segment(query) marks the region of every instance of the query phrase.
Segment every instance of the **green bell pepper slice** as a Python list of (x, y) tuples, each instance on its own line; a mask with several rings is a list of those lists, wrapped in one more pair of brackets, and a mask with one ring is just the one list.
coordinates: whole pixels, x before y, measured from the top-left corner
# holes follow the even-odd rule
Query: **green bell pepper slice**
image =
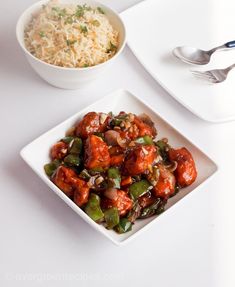
[(100, 197), (97, 195), (93, 193), (91, 193), (89, 197), (88, 203), (86, 204), (85, 211), (89, 217), (95, 221), (97, 221), (103, 218), (104, 216), (104, 214), (101, 209), (100, 204)]
[(104, 214), (105, 220), (107, 224), (107, 228), (110, 229), (111, 229), (116, 226), (119, 222), (119, 216), (118, 209), (116, 207), (112, 207), (114, 208), (111, 208), (105, 211)]
[(147, 218), (155, 214), (156, 214), (156, 213), (159, 208), (160, 206), (161, 208), (161, 200), (160, 198), (156, 198), (158, 199), (151, 205), (143, 209), (140, 215), (140, 218)]
[(119, 190), (121, 181), (121, 176), (118, 168), (112, 167), (108, 169), (109, 186), (114, 188), (118, 188)]
[(74, 167), (72, 166), (76, 167), (80, 166), (81, 161), (78, 155), (72, 154), (67, 155), (64, 159), (64, 162), (68, 165)]
[(127, 232), (132, 230), (132, 223), (126, 218), (121, 218), (117, 226), (115, 227), (115, 231), (119, 233), (120, 234)]
[(93, 176), (94, 176), (101, 173), (105, 171), (102, 167), (95, 167), (97, 168), (89, 169), (88, 171), (92, 177)]
[(68, 152), (71, 154), (81, 154), (82, 148), (82, 144), (83, 146), (81, 138), (75, 138), (73, 139), (75, 140), (71, 141), (71, 145)]
[(169, 144), (162, 140), (157, 140), (159, 141), (155, 142), (155, 144), (158, 148), (160, 154), (164, 162), (167, 162), (169, 160), (168, 155), (168, 151), (167, 151), (169, 148)]
[(47, 176), (51, 177), (56, 170), (59, 166), (62, 163), (57, 159), (56, 159), (50, 163), (44, 165), (44, 170), (47, 175)]
[(165, 206), (167, 202), (166, 200), (163, 200), (159, 198), (157, 198), (155, 202), (151, 205), (150, 206), (143, 209), (139, 217), (140, 218), (142, 219), (147, 218), (154, 215), (158, 215), (162, 213), (165, 209)]
[(67, 136), (61, 139), (62, 142), (63, 140), (63, 142), (68, 144), (75, 138), (72, 136)]
[(116, 126), (120, 126), (121, 124), (128, 116), (127, 114), (122, 114), (124, 115), (120, 115), (118, 116), (113, 118), (111, 122), (111, 125)]
[(91, 176), (87, 170), (85, 169), (83, 169), (79, 175), (81, 178), (88, 180), (92, 177)]
[(135, 200), (139, 197), (146, 193), (147, 192), (148, 192), (151, 186), (149, 182), (146, 180), (141, 180), (141, 181), (133, 183), (129, 188), (129, 190), (131, 197)]
[(153, 141), (151, 137), (146, 135), (147, 136), (140, 137), (135, 140), (136, 143), (146, 145), (152, 145), (153, 143)]

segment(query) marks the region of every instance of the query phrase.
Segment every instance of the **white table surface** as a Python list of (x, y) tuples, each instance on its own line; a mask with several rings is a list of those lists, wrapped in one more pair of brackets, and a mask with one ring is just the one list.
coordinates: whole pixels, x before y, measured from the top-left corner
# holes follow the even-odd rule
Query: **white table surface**
[[(32, 70), (16, 43), (15, 34), (15, 25), (18, 17), (23, 10), (35, 1), (31, 0), (9, 1), (1, 1), (0, 24), (0, 93), (1, 97), (0, 114), (1, 141), (0, 150), (0, 228), (0, 287), (21, 286), (25, 287), (44, 286), (122, 286), (203, 287), (235, 287), (233, 267), (235, 262), (234, 234), (235, 218), (235, 188), (233, 183), (235, 175), (235, 122), (216, 125), (201, 120), (189, 112), (167, 94), (150, 76), (139, 63), (127, 47), (124, 52), (108, 73), (85, 89), (76, 91), (61, 90), (50, 86), (39, 78)], [(119, 88), (125, 88), (147, 101), (155, 110), (199, 146), (219, 164), (219, 173), (202, 189), (185, 198), (181, 208), (175, 208), (174, 216), (166, 216), (165, 224), (157, 224), (126, 246), (117, 247), (95, 231), (67, 206), (35, 175), (19, 156), (20, 149), (36, 137), (109, 92)], [(138, 2), (137, 0), (106, 0), (101, 2), (109, 5), (120, 12)]]

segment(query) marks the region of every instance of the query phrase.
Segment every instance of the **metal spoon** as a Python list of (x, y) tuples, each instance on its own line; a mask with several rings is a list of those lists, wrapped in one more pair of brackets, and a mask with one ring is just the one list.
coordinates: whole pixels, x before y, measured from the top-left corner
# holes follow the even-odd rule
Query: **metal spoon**
[(208, 51), (201, 50), (193, 47), (189, 47), (185, 46), (175, 48), (172, 52), (173, 52), (173, 55), (182, 61), (187, 63), (200, 65), (204, 65), (209, 63), (211, 55), (216, 51), (219, 50), (225, 50), (233, 48), (235, 48), (235, 40), (226, 43), (220, 46), (214, 48)]

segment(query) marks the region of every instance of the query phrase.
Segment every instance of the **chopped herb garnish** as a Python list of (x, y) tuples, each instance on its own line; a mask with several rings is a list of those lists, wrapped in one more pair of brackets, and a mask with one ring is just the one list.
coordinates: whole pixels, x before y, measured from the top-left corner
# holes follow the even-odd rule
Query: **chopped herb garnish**
[(77, 40), (66, 40), (67, 45), (70, 46), (74, 44)]
[(77, 11), (76, 11), (75, 15), (77, 18), (81, 18), (84, 14), (84, 8), (83, 10), (82, 6), (78, 5)]
[(75, 15), (77, 18), (80, 18), (84, 16), (85, 11), (90, 11), (91, 9), (91, 7), (90, 7), (85, 4), (83, 5), (77, 5), (77, 9)]
[(62, 9), (58, 14), (60, 15), (58, 16), (64, 17), (66, 14), (66, 9)]
[(58, 7), (52, 7), (52, 11), (55, 11), (58, 15), (60, 17), (64, 17), (66, 14), (66, 9), (64, 8), (65, 9), (61, 9)]
[(100, 22), (97, 20), (93, 20), (92, 23), (92, 25), (97, 26), (97, 27), (100, 26)]
[(87, 11), (91, 11), (93, 9), (91, 7), (86, 5), (85, 3), (83, 6), (83, 9)]
[(87, 64), (84, 64), (83, 68), (84, 66), (84, 68), (89, 67), (89, 64), (85, 63)]
[(106, 52), (108, 53), (113, 52), (117, 50), (117, 46), (115, 46), (110, 40), (110, 45)]
[(87, 27), (82, 25), (80, 25), (80, 29), (82, 33), (87, 33), (88, 31)]
[(102, 14), (105, 14), (104, 10), (100, 7), (97, 7), (98, 12)]
[(60, 9), (59, 7), (52, 7), (52, 11), (58, 12)]
[(65, 24), (72, 24), (74, 22), (72, 17), (71, 16), (69, 17), (65, 20)]
[(40, 37), (45, 37), (45, 32), (44, 31), (40, 31), (39, 34)]

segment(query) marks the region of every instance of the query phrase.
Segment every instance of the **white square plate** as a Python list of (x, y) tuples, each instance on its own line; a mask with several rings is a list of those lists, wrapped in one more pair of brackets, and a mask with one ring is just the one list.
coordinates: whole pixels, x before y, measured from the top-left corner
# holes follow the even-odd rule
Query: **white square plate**
[(112, 231), (106, 229), (102, 226), (96, 223), (91, 219), (71, 200), (55, 185), (49, 180), (44, 171), (44, 164), (50, 162), (49, 153), (50, 147), (57, 141), (64, 137), (66, 131), (87, 113), (90, 111), (104, 112), (108, 112), (112, 111), (116, 114), (121, 111), (132, 112), (138, 114), (145, 113), (149, 115), (156, 125), (158, 132), (158, 138), (167, 137), (171, 145), (175, 147), (185, 146), (191, 151), (195, 160), (198, 171), (198, 178), (192, 185), (187, 188), (183, 189), (174, 197), (169, 200), (164, 213), (159, 216), (163, 218), (169, 214), (170, 207), (180, 200), (185, 196), (203, 184), (216, 172), (217, 168), (216, 164), (198, 148), (176, 130), (140, 100), (127, 91), (119, 90), (108, 95), (79, 112), (68, 119), (47, 132), (22, 149), (21, 156), (36, 173), (51, 189), (88, 223), (116, 244), (120, 245), (127, 242), (138, 234), (142, 232), (152, 224), (158, 222), (159, 218), (153, 217), (137, 221), (130, 232), (120, 235)]
[(219, 84), (209, 84), (204, 81), (197, 79), (191, 74), (190, 70), (206, 70), (226, 67), (235, 63), (235, 49), (231, 49), (226, 52), (217, 52), (213, 54), (210, 64), (202, 66), (189, 65), (181, 62), (172, 55), (172, 51), (175, 47), (184, 45), (196, 47), (207, 50), (234, 39), (234, 16), (235, 2), (230, 0), (180, 0), (176, 1), (168, 0), (146, 0), (127, 10), (122, 13), (122, 17), (127, 28), (128, 44), (136, 56), (150, 74), (178, 101), (196, 115), (205, 120), (213, 122), (219, 122), (235, 120), (235, 98), (234, 94), (235, 86), (235, 69), (231, 71), (226, 81)]

